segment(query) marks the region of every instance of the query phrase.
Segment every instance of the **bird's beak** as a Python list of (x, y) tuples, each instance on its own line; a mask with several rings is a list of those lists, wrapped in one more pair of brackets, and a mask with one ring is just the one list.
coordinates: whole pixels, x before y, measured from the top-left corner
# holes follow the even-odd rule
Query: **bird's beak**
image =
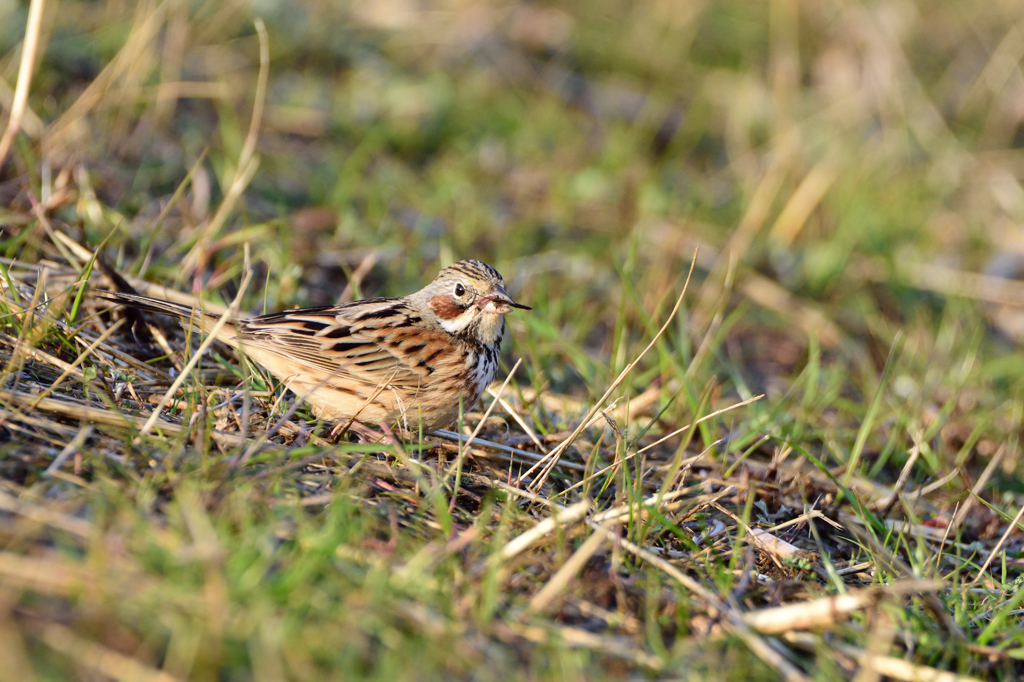
[(500, 314), (508, 313), (513, 308), (528, 310), (532, 309), (528, 306), (514, 302), (510, 296), (500, 287), (495, 287), (489, 295), (477, 300), (476, 305), (489, 312)]

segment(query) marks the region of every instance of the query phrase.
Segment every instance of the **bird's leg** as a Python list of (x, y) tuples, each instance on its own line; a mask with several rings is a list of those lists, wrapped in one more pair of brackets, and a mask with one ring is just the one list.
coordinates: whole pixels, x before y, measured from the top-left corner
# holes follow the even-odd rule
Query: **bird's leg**
[(381, 433), (368, 426), (356, 420), (349, 420), (351, 421), (338, 424), (331, 432), (331, 436), (335, 437), (346, 431), (356, 434), (360, 441), (369, 444), (375, 444), (379, 443), (392, 445), (400, 449), (403, 445), (390, 428), (385, 425), (381, 425)]
[(392, 428), (385, 424), (381, 424), (381, 428), (384, 433), (382, 440), (383, 443), (389, 444), (394, 446), (398, 460), (409, 467), (409, 458), (399, 437), (403, 435), (403, 431), (396, 425), (393, 427), (397, 434), (392, 431)]
[[(384, 434), (381, 442), (393, 445), (400, 448), (402, 443), (398, 435), (393, 432), (391, 428), (386, 425), (382, 424), (381, 428)], [(401, 434), (401, 429), (396, 429), (399, 435)]]
[(351, 432), (357, 435), (361, 442), (372, 444), (378, 442), (382, 437), (380, 433), (356, 420), (348, 420), (350, 421), (340, 423), (332, 429), (331, 436), (336, 437), (347, 431)]
[(394, 446), (400, 461), (406, 461), (408, 457), (400, 440), (387, 425), (381, 425), (381, 433), (355, 420), (350, 420), (349, 422), (340, 424), (332, 430), (332, 436), (345, 431), (349, 431), (356, 434), (360, 442), (368, 444), (385, 444)]

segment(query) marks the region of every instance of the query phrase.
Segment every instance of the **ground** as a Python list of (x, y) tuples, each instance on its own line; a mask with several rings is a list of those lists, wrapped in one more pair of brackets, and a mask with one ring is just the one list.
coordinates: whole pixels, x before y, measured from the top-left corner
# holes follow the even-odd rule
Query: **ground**
[[(0, 126), (15, 108), (20, 126), (0, 144), (0, 677), (15, 679), (881, 679), (1018, 679), (1022, 671), (1021, 433), (1024, 416), (1024, 127), (1021, 4), (885, 0), (870, 3), (528, 2), (225, 3), (0, 1)], [(514, 298), (534, 308), (510, 314), (498, 383), (448, 431), (402, 434), (400, 446), (335, 435), (271, 377), (216, 343), (197, 355), (202, 339), (157, 316), (127, 317), (96, 292), (126, 288), (223, 310), (235, 299), (244, 314), (413, 292), (457, 258), (478, 258), (498, 268)]]

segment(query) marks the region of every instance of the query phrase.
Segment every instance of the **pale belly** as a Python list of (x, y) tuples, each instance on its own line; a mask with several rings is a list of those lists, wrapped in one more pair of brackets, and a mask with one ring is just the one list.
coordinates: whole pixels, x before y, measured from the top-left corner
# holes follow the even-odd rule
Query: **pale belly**
[[(466, 368), (465, 379), (458, 384), (424, 386), (416, 391), (400, 390), (386, 386), (374, 387), (334, 378), (324, 381), (322, 376), (315, 376), (305, 368), (282, 360), (278, 355), (272, 359), (277, 371), (273, 372), (293, 393), (310, 405), (314, 414), (325, 421), (343, 423), (352, 420), (371, 425), (396, 426), (414, 432), (448, 427), (457, 420), (460, 410), (464, 413), (473, 408), (483, 391), (493, 378), (497, 368), (496, 358), (474, 363)], [(250, 358), (265, 366), (272, 363), (260, 361), (271, 358), (260, 358), (258, 350), (250, 353)]]

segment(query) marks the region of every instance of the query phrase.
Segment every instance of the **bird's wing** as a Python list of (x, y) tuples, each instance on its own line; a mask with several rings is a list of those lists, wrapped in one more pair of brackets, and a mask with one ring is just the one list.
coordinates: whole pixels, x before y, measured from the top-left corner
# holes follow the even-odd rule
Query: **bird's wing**
[(413, 390), (424, 387), (434, 370), (433, 362), (450, 347), (451, 341), (444, 332), (426, 328), (419, 314), (400, 298), (362, 299), (346, 305), (288, 311), (252, 318), (239, 324), (243, 344), (274, 354), (315, 371), (352, 380), (373, 387), (383, 384)]

